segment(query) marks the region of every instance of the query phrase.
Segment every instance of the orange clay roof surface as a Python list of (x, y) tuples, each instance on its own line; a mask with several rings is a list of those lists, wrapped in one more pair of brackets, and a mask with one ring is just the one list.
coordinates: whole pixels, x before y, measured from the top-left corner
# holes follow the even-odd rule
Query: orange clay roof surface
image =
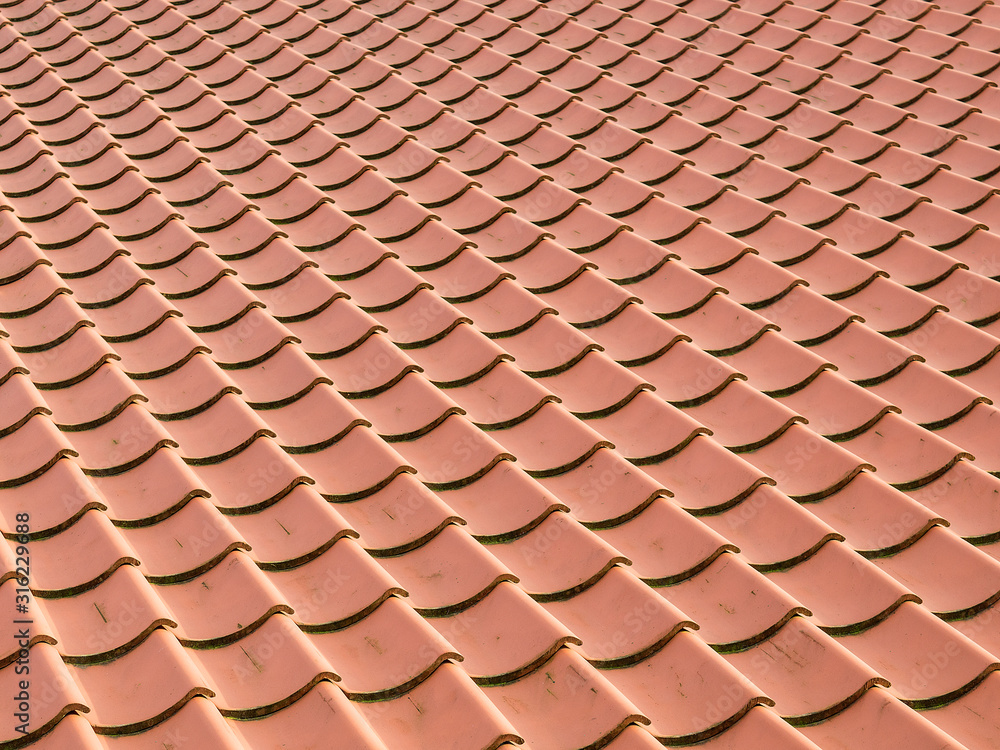
[(25, 0), (3, 3), (0, 30), (0, 548), (0, 745), (66, 750), (306, 748), (616, 750), (695, 745), (713, 750), (996, 748), (1000, 743), (1000, 282), (1000, 6), (980, 0), (742, 0), (636, 1), (319, 0)]

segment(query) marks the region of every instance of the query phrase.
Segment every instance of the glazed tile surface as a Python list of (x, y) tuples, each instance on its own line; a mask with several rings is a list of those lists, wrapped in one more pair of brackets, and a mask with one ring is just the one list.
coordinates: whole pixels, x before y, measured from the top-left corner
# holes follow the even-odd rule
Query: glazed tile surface
[(408, 748), (988, 748), (1000, 746), (1000, 414), (1000, 11), (991, 0), (746, 0), (500, 0), (182, 0), (7, 0), (0, 4), (0, 592), (0, 692), (6, 696), (0, 746), (48, 748)]

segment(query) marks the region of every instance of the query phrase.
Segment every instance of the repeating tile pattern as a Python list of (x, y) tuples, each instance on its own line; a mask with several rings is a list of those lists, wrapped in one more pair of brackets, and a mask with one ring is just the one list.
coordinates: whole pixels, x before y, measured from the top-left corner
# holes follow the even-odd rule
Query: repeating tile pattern
[[(318, 0), (6, 0), (0, 9), (0, 474), (0, 629), (0, 696), (18, 695), (21, 663), (30, 662), (30, 721), (0, 725), (5, 748), (158, 748), (407, 748), (990, 748), (1000, 743), (1000, 309), (1000, 12), (990, 0), (686, 0), (500, 0)], [(29, 579), (30, 642), (19, 647), (15, 602)]]

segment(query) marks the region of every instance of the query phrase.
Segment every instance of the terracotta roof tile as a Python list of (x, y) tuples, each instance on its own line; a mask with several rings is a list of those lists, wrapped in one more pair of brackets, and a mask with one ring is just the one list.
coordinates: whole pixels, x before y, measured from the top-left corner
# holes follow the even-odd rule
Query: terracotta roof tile
[[(138, 747), (195, 735), (206, 748), (320, 743), (333, 731), (353, 747), (568, 746), (832, 747), (900, 743), (990, 748), (1000, 734), (989, 715), (998, 661), (990, 621), (997, 597), (995, 412), (997, 352), (995, 205), (996, 25), (989, 4), (724, 2), (401, 3), (76, 3), (8, 3), (0, 33), (0, 171), (4, 172), (0, 265), (0, 518), (4, 519), (3, 599), (14, 609), (21, 517), (30, 515), (31, 665), (60, 693), (34, 694), (28, 738), (7, 734), (15, 746)], [(15, 646), (0, 657), (15, 692)]]
[[(656, 738), (674, 743), (697, 741), (719, 734), (727, 724), (734, 724), (755, 706), (770, 706), (772, 702), (758, 687), (719, 657), (695, 636), (689, 633), (681, 633), (655, 654), (633, 666), (606, 672), (607, 676), (621, 692), (637, 695), (637, 708), (646, 713), (651, 721), (649, 729)], [(682, 687), (661, 702), (655, 698), (657, 678), (663, 679), (667, 674)], [(711, 698), (720, 684), (727, 685), (726, 702)]]

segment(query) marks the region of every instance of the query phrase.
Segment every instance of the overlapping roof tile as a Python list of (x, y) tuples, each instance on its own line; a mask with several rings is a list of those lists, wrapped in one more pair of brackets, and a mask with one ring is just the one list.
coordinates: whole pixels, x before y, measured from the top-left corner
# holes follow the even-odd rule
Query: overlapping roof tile
[(29, 718), (2, 724), (0, 745), (123, 749), (183, 743), (215, 748), (319, 747), (588, 748), (994, 747), (1000, 742), (998, 609), (1000, 288), (998, 224), (1000, 16), (992, 2), (697, 0), (504, 0), (318, 0), (6, 0), (0, 9), (0, 579), (6, 645), (0, 652), (4, 695), (24, 690), (19, 665), (30, 664)]

